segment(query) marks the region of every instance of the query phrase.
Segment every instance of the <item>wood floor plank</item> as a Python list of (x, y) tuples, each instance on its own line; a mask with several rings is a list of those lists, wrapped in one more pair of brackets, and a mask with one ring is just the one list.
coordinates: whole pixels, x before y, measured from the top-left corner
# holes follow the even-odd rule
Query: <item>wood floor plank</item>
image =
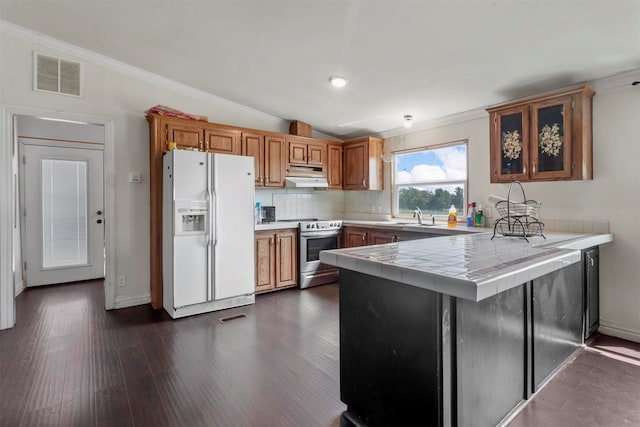
[[(0, 427), (33, 426), (222, 426), (243, 427), (280, 426), (338, 427), (345, 406), (339, 399), (339, 337), (338, 286), (330, 285), (302, 290), (294, 289), (257, 296), (256, 304), (172, 321), (166, 313), (143, 306), (106, 312), (104, 308), (104, 290), (100, 280), (77, 285), (67, 285), (27, 290), (17, 298), (17, 324), (14, 329), (0, 332)], [(613, 357), (606, 350), (633, 357), (640, 347), (614, 338), (595, 339), (597, 346), (583, 351), (545, 386), (512, 421), (511, 427), (588, 426), (640, 425), (640, 361), (632, 362)], [(247, 316), (223, 323), (219, 319), (238, 314)]]
[(128, 401), (126, 387), (123, 385), (103, 389), (99, 391), (95, 392), (96, 412), (96, 423), (97, 427), (126, 427), (134, 425), (132, 416)]

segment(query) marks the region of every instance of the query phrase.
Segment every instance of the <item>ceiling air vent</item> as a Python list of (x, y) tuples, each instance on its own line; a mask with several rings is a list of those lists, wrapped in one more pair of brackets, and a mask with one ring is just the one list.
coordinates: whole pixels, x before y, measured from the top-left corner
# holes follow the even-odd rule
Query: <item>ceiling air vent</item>
[(52, 92), (73, 96), (82, 96), (82, 91), (81, 82), (82, 64), (62, 59), (55, 57), (38, 54), (34, 52), (34, 90)]

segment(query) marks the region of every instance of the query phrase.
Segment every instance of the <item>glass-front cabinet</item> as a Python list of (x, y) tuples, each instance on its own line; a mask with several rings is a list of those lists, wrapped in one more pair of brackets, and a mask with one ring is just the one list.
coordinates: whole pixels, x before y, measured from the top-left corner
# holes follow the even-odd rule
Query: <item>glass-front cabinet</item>
[(567, 91), (510, 103), (488, 109), (490, 116), (491, 182), (510, 182), (514, 180), (527, 181), (572, 180), (593, 179), (592, 166), (591, 98), (595, 94), (590, 88), (583, 86)]
[(529, 111), (527, 106), (519, 106), (510, 108), (504, 110), (494, 116), (495, 120), (491, 129), (492, 153), (492, 182), (494, 176), (507, 181), (528, 179), (528, 172), (527, 167), (529, 160), (529, 151), (528, 147), (529, 135)]

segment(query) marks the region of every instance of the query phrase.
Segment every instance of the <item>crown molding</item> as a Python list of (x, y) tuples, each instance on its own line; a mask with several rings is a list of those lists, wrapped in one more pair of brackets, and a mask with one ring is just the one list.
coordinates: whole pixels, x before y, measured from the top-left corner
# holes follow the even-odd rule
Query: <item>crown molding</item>
[(640, 80), (640, 68), (625, 71), (606, 77), (594, 80), (587, 83), (596, 93), (596, 97), (598, 92), (605, 92), (612, 90), (627, 87), (625, 88), (631, 89), (632, 87), (631, 82)]
[(98, 53), (51, 37), (0, 19), (0, 33), (18, 37), (32, 42), (37, 45), (58, 51), (66, 55), (72, 56), (145, 81), (170, 89), (197, 99), (251, 115), (272, 122), (280, 127), (288, 122), (283, 119), (209, 93), (184, 84)]

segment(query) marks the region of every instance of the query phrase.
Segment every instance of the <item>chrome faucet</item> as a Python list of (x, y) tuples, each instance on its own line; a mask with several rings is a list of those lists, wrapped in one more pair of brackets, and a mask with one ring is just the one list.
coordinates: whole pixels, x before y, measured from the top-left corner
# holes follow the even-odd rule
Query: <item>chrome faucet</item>
[(418, 224), (422, 225), (422, 216), (423, 214), (420, 208), (418, 207), (416, 207), (416, 209), (414, 212), (413, 217), (418, 219)]

